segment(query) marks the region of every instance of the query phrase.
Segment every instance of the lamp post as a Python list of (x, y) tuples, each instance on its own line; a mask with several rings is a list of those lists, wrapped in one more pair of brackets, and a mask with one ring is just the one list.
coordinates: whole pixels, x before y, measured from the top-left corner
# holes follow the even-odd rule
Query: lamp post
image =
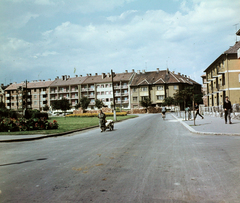
[(111, 70), (111, 74), (112, 86), (113, 98), (113, 102), (114, 116), (114, 121), (117, 121), (116, 115), (115, 100), (114, 85), (113, 81), (113, 77), (115, 77), (116, 76), (112, 69)]

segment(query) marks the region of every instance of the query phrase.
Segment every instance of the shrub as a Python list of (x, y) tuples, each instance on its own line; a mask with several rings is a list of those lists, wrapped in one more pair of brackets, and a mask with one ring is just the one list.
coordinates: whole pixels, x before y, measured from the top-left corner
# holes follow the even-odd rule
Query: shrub
[(33, 118), (29, 119), (23, 118), (18, 119), (12, 118), (4, 118), (1, 120), (0, 121), (0, 130), (1, 132), (14, 131), (22, 131), (39, 130), (56, 129), (58, 128), (58, 124), (56, 120), (55, 119), (52, 123), (47, 121), (47, 119), (42, 117), (43, 118)]

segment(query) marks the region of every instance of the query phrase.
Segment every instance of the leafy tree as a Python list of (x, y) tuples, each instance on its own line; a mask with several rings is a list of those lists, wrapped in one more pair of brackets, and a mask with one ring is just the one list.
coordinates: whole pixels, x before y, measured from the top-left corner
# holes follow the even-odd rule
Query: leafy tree
[(4, 102), (0, 102), (0, 109), (6, 109)]
[(47, 105), (46, 104), (43, 108), (44, 111), (48, 111), (49, 110), (49, 106)]
[(146, 108), (146, 112), (147, 110), (147, 108), (152, 105), (152, 100), (151, 102), (150, 98), (144, 98), (141, 102), (140, 100), (140, 105), (145, 108)]
[(97, 99), (95, 101), (95, 106), (99, 109), (103, 107), (104, 105), (104, 104), (101, 100)]
[(62, 111), (67, 112), (65, 111), (71, 109), (71, 106), (68, 99), (64, 98), (60, 99), (62, 100), (56, 100), (52, 102), (52, 108), (57, 110), (61, 109)]
[(71, 106), (68, 99), (64, 98), (63, 97), (60, 101), (59, 99), (60, 105), (60, 109), (66, 113), (67, 110), (71, 109)]
[(83, 110), (87, 109), (90, 102), (90, 99), (86, 97), (82, 97), (80, 100), (80, 103)]
[(75, 109), (77, 109), (81, 107), (81, 103), (79, 101), (79, 103), (75, 105)]
[(54, 100), (52, 103), (52, 108), (53, 110), (57, 110), (61, 109), (60, 105), (60, 101), (59, 103), (60, 100)]
[(169, 96), (169, 97), (164, 98), (164, 100), (163, 105), (166, 106), (170, 106), (174, 104), (174, 98)]

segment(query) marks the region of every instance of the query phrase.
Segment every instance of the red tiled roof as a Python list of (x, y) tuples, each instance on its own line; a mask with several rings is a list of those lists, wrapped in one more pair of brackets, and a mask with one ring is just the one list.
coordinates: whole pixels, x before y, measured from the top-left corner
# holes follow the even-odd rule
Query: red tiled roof
[[(27, 84), (27, 88), (31, 89), (34, 88), (44, 88), (49, 87), (50, 84), (54, 82), (52, 81), (38, 81), (36, 82), (28, 82)], [(24, 87), (26, 86), (26, 83), (24, 82), (20, 83), (14, 83), (8, 86), (5, 90), (17, 90), (15, 89), (19, 88), (19, 86)]]
[(178, 74), (173, 73), (167, 70), (163, 70), (159, 71), (148, 72), (137, 74), (135, 75), (131, 84), (131, 86), (145, 85), (154, 84), (162, 84), (169, 83), (167, 84), (175, 83), (179, 83), (194, 84), (198, 84), (198, 83), (191, 79), (185, 76)]

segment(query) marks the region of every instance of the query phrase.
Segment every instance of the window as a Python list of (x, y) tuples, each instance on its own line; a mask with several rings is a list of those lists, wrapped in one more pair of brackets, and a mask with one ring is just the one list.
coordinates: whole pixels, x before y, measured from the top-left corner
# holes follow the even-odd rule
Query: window
[(157, 90), (163, 90), (163, 86), (161, 85), (162, 86), (157, 86)]
[(157, 95), (157, 100), (164, 100), (164, 95), (159, 95), (158, 97)]
[(178, 88), (178, 86), (176, 85), (174, 85), (174, 90), (177, 90)]
[(143, 87), (142, 86), (141, 91), (147, 91), (147, 87)]
[(133, 88), (133, 90), (132, 88), (133, 92), (137, 92), (137, 88)]
[(34, 101), (34, 105), (37, 105), (37, 101)]
[(137, 102), (137, 97), (133, 97), (133, 101), (136, 102)]

